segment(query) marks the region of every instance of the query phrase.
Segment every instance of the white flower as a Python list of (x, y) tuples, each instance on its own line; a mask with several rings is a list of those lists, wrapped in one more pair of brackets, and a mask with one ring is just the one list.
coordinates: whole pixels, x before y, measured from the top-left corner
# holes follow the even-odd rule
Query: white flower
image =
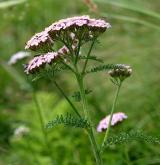
[(8, 62), (9, 65), (12, 65), (18, 62), (18, 61), (28, 57), (31, 55), (29, 52), (20, 51), (15, 54), (13, 54)]
[(29, 128), (23, 125), (21, 126), (19, 126), (19, 127), (15, 129), (14, 134), (15, 137), (20, 138), (29, 133), (30, 129), (29, 131)]

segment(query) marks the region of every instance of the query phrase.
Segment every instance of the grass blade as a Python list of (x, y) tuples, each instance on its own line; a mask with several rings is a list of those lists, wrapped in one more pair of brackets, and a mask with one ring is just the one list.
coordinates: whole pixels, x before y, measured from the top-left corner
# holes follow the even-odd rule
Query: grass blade
[(136, 5), (132, 3), (129, 3), (125, 1), (120, 1), (116, 2), (118, 1), (104, 0), (93, 0), (96, 2), (100, 2), (108, 4), (122, 8), (129, 10), (130, 10), (140, 13), (153, 17), (157, 19), (160, 19), (160, 14), (157, 13), (151, 10), (140, 7), (139, 6), (141, 5)]
[(13, 1), (0, 2), (0, 9), (3, 9), (16, 5), (26, 2), (26, 0), (11, 0)]
[(160, 30), (160, 26), (156, 25), (146, 21), (138, 19), (138, 18), (131, 17), (122, 15), (114, 14), (105, 13), (101, 13), (101, 16), (111, 18), (125, 21), (133, 23), (139, 24), (150, 27), (151, 28), (153, 28), (157, 30)]

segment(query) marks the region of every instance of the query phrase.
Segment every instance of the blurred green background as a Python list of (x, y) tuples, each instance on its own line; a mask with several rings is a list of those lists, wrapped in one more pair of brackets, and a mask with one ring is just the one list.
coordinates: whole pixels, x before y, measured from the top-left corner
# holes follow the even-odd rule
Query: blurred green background
[[(86, 4), (83, 0), (28, 0), (19, 2), (2, 0), (0, 2), (0, 100), (0, 165), (32, 165), (36, 164), (35, 157), (41, 165), (46, 165), (51, 164), (50, 160), (45, 151), (43, 145), (43, 137), (41, 134), (39, 123), (32, 98), (32, 94), (28, 89), (22, 63), (12, 67), (7, 65), (7, 62), (12, 55), (19, 51), (24, 50), (25, 43), (34, 33), (39, 32), (56, 20), (71, 16), (88, 14), (94, 17), (104, 17), (111, 23), (112, 28), (108, 30), (100, 38), (100, 44), (96, 45), (93, 54), (103, 59), (105, 63), (123, 63), (131, 65), (133, 69), (133, 75), (124, 82), (120, 95), (116, 111), (123, 111), (128, 115), (128, 119), (119, 126), (113, 128), (111, 133), (117, 133), (123, 131), (128, 131), (134, 129), (140, 129), (149, 135), (159, 137), (160, 123), (159, 124), (160, 116), (160, 77), (159, 73), (160, 67), (160, 15), (159, 11), (160, 5), (160, 0), (151, 1), (147, 0), (111, 0), (95, 0), (98, 10), (98, 16), (88, 7), (93, 5)], [(61, 126), (57, 126), (49, 132), (51, 145), (50, 147), (52, 156), (54, 160), (54, 164), (61, 165), (94, 165), (94, 160), (87, 135), (80, 129), (69, 128)], [(134, 142), (111, 147), (106, 150), (103, 157), (106, 165), (123, 165), (127, 164), (132, 165), (160, 165), (160, 145), (156, 145), (144, 142), (132, 141)], [(106, 73), (104, 72), (88, 76), (87, 82), (88, 88), (93, 91), (88, 97), (90, 109), (94, 123), (97, 125), (100, 119), (109, 113), (115, 90)], [(44, 114), (46, 123), (57, 115), (72, 111), (68, 104), (53, 86), (46, 81), (39, 83), (36, 87), (40, 104)], [(70, 97), (77, 87), (70, 75), (64, 74), (57, 80)], [(26, 137), (17, 140), (13, 135), (16, 127), (26, 124), (30, 129), (30, 136), (28, 141)], [(105, 135), (96, 133), (99, 143)]]

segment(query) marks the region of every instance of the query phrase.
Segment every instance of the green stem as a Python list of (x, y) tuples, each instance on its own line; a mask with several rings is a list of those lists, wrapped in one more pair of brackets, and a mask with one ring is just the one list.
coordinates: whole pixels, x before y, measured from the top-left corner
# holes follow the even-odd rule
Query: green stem
[(87, 66), (88, 60), (89, 55), (90, 56), (92, 50), (95, 43), (96, 39), (93, 40), (87, 55), (87, 58), (84, 65), (82, 72), (82, 75), (84, 73)]
[(79, 55), (81, 44), (82, 39), (80, 39), (78, 45), (77, 52), (75, 54), (76, 58), (75, 56), (75, 65), (76, 65), (78, 61)]
[(33, 91), (33, 99), (35, 103), (37, 112), (40, 122), (40, 124), (42, 132), (44, 139), (44, 143), (45, 143), (48, 154), (53, 162), (52, 153), (51, 155), (51, 150), (49, 149), (51, 149), (48, 141), (47, 132), (45, 130), (45, 126), (42, 113), (41, 110), (41, 108), (38, 101), (35, 91)]
[(106, 142), (108, 138), (111, 125), (111, 123), (112, 119), (116, 104), (118, 97), (122, 82), (121, 81), (117, 88), (116, 94), (113, 102), (112, 108), (110, 114), (109, 124), (107, 129), (105, 135), (101, 148), (101, 153), (103, 148), (104, 148), (105, 144), (105, 142)]
[(77, 110), (77, 109), (71, 101), (64, 92), (61, 88), (57, 83), (56, 81), (53, 81), (55, 85), (60, 92), (68, 102), (76, 114), (81, 118), (81, 116)]
[(92, 147), (96, 161), (97, 165), (102, 165), (102, 161), (98, 147), (94, 134), (94, 131), (92, 127), (92, 123), (91, 120), (90, 115), (87, 108), (87, 102), (85, 94), (85, 90), (83, 80), (83, 76), (80, 75), (79, 77), (77, 74), (77, 81), (79, 85), (81, 95), (82, 99), (83, 108), (85, 116), (91, 125), (91, 128), (87, 129), (87, 130), (89, 137)]

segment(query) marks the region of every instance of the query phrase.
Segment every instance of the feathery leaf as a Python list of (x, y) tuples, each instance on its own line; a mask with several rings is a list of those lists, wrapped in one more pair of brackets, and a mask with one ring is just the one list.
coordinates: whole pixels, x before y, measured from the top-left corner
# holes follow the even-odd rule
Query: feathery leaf
[(79, 118), (75, 117), (70, 114), (65, 115), (67, 116), (60, 115), (56, 115), (58, 116), (53, 120), (49, 122), (46, 126), (46, 128), (52, 128), (58, 125), (62, 125), (70, 127), (85, 128), (91, 127), (90, 126), (89, 122), (85, 119), (83, 118)]
[(84, 73), (88, 74), (86, 73), (92, 73), (97, 72), (104, 71), (112, 69), (118, 69), (122, 68), (123, 64), (103, 64), (105, 65), (100, 65), (92, 68)]
[(118, 144), (122, 144), (134, 141), (134, 140), (139, 141), (140, 141), (156, 144), (160, 144), (160, 138), (151, 136), (149, 135), (147, 135), (140, 131), (130, 131), (129, 133), (125, 132), (119, 133), (118, 135), (114, 135), (108, 138), (108, 139), (105, 143), (104, 147), (109, 147), (111, 145), (116, 144), (114, 145)]

